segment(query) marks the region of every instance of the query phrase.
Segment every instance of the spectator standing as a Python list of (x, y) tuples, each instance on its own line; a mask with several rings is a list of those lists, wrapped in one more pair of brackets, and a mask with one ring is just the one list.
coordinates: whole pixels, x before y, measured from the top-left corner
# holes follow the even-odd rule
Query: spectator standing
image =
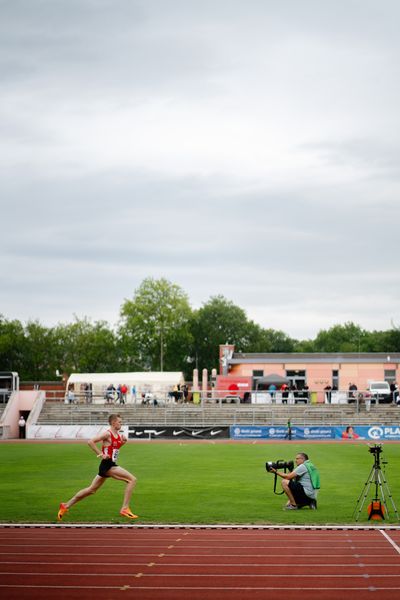
[(329, 385), (328, 385), (324, 388), (325, 394), (325, 399), (326, 403), (331, 403), (332, 391), (332, 387)]
[(271, 401), (274, 402), (275, 398), (276, 388), (275, 384), (270, 384), (268, 388), (269, 394), (270, 392)]
[(394, 401), (395, 404), (398, 405), (400, 404), (400, 400), (399, 391), (397, 383), (395, 385), (395, 390), (393, 395)]
[(397, 383), (391, 383), (390, 385), (390, 389), (392, 397), (392, 402), (393, 404), (397, 404), (398, 402), (398, 397), (399, 395)]
[(289, 388), (287, 384), (283, 384), (281, 387), (282, 395), (282, 404), (287, 404), (288, 402)]
[(121, 393), (120, 400), (121, 404), (125, 404), (126, 402), (126, 397), (128, 390), (127, 386), (124, 384), (122, 384), (121, 387)]
[(85, 383), (83, 387), (84, 393), (85, 403), (88, 404), (92, 402), (92, 393), (91, 384), (87, 383)]
[(297, 403), (297, 395), (298, 389), (295, 383), (293, 382), (292, 382), (289, 389), (290, 391), (291, 403)]
[(19, 439), (25, 439), (26, 435), (26, 422), (23, 416), (24, 415), (21, 415), (18, 422), (19, 430)]
[(189, 392), (187, 385), (184, 385), (183, 388), (183, 398), (185, 403), (187, 403), (188, 402)]
[(285, 436), (289, 441), (292, 439), (292, 428), (290, 418), (287, 422), (287, 432)]
[(307, 404), (309, 404), (309, 387), (306, 383), (303, 387), (303, 396), (305, 399)]
[(356, 385), (357, 384), (351, 383), (349, 385), (349, 395), (348, 393), (349, 403), (351, 400), (351, 402), (355, 401), (355, 396), (354, 392), (358, 389)]
[(72, 387), (71, 386), (68, 390), (67, 397), (67, 402), (70, 404), (74, 404), (75, 402), (75, 395)]
[(115, 399), (115, 395), (116, 391), (114, 386), (115, 385), (111, 384), (107, 387), (106, 392), (106, 402), (109, 403), (113, 403)]

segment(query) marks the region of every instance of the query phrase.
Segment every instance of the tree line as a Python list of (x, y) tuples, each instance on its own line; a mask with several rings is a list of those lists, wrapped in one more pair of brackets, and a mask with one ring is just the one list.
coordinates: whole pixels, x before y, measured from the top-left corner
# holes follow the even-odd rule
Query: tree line
[(212, 297), (200, 309), (192, 309), (187, 295), (179, 286), (164, 279), (146, 278), (135, 291), (132, 299), (124, 300), (120, 310), (120, 319), (115, 327), (104, 321), (92, 321), (87, 317), (51, 327), (46, 326), (36, 320), (23, 323), (18, 320), (9, 320), (0, 314), (0, 371), (18, 371), (21, 380), (30, 381), (56, 380), (56, 370), (62, 373), (80, 372), (157, 371), (183, 371), (187, 378), (191, 379), (193, 368), (218, 368), (219, 344), (234, 344), (237, 352), (400, 352), (400, 328), (394, 326), (386, 331), (368, 331), (351, 322), (321, 330), (313, 340), (296, 340), (279, 330), (264, 328), (248, 318), (244, 310), (221, 295)]

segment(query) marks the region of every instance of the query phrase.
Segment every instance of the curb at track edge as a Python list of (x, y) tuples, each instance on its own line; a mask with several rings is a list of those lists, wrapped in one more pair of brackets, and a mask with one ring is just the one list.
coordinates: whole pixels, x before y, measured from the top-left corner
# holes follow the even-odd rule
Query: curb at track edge
[(90, 523), (76, 523), (72, 524), (64, 523), (50, 523), (46, 524), (40, 523), (0, 523), (0, 528), (29, 528), (52, 529), (185, 529), (208, 530), (335, 530), (339, 531), (354, 530), (367, 530), (371, 531), (388, 530), (395, 530), (400, 531), (400, 525), (381, 525), (377, 526), (371, 525), (240, 525), (184, 524), (112, 524)]

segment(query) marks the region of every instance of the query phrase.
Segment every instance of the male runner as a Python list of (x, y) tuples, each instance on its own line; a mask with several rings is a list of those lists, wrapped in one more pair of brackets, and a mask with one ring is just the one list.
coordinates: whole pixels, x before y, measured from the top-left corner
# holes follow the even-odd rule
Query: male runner
[[(136, 484), (136, 478), (129, 472), (116, 464), (120, 447), (126, 443), (127, 439), (124, 435), (119, 433), (122, 426), (122, 418), (117, 414), (111, 414), (108, 420), (110, 425), (110, 429), (88, 441), (88, 445), (95, 453), (97, 458), (101, 458), (98, 475), (94, 478), (90, 486), (79, 491), (68, 501), (60, 504), (58, 515), (58, 520), (61, 521), (64, 515), (68, 512), (69, 508), (86, 497), (95, 493), (105, 482), (108, 477), (127, 482), (126, 485), (122, 507), (119, 515), (132, 519), (138, 518), (129, 507), (131, 496)], [(97, 444), (102, 441), (102, 447), (100, 452)]]

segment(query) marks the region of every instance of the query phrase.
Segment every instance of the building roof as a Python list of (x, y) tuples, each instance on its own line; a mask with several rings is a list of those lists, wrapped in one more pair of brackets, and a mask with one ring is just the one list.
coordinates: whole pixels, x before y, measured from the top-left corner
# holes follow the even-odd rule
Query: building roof
[(256, 386), (257, 388), (262, 385), (275, 384), (280, 385), (285, 384), (289, 384), (290, 380), (287, 378), (280, 375), (274, 373), (264, 377), (258, 377), (257, 379)]
[(119, 384), (134, 385), (167, 385), (172, 386), (184, 383), (183, 372), (149, 372), (133, 372), (111, 373), (75, 373), (71, 374), (68, 380), (67, 385), (75, 383), (87, 383), (108, 385), (112, 383), (116, 386)]
[(238, 353), (234, 352), (231, 359), (228, 358), (227, 363), (233, 365), (237, 364), (278, 363), (283, 363), (287, 364), (292, 363), (381, 363), (396, 364), (400, 363), (400, 353), (360, 353), (356, 352), (348, 353)]

